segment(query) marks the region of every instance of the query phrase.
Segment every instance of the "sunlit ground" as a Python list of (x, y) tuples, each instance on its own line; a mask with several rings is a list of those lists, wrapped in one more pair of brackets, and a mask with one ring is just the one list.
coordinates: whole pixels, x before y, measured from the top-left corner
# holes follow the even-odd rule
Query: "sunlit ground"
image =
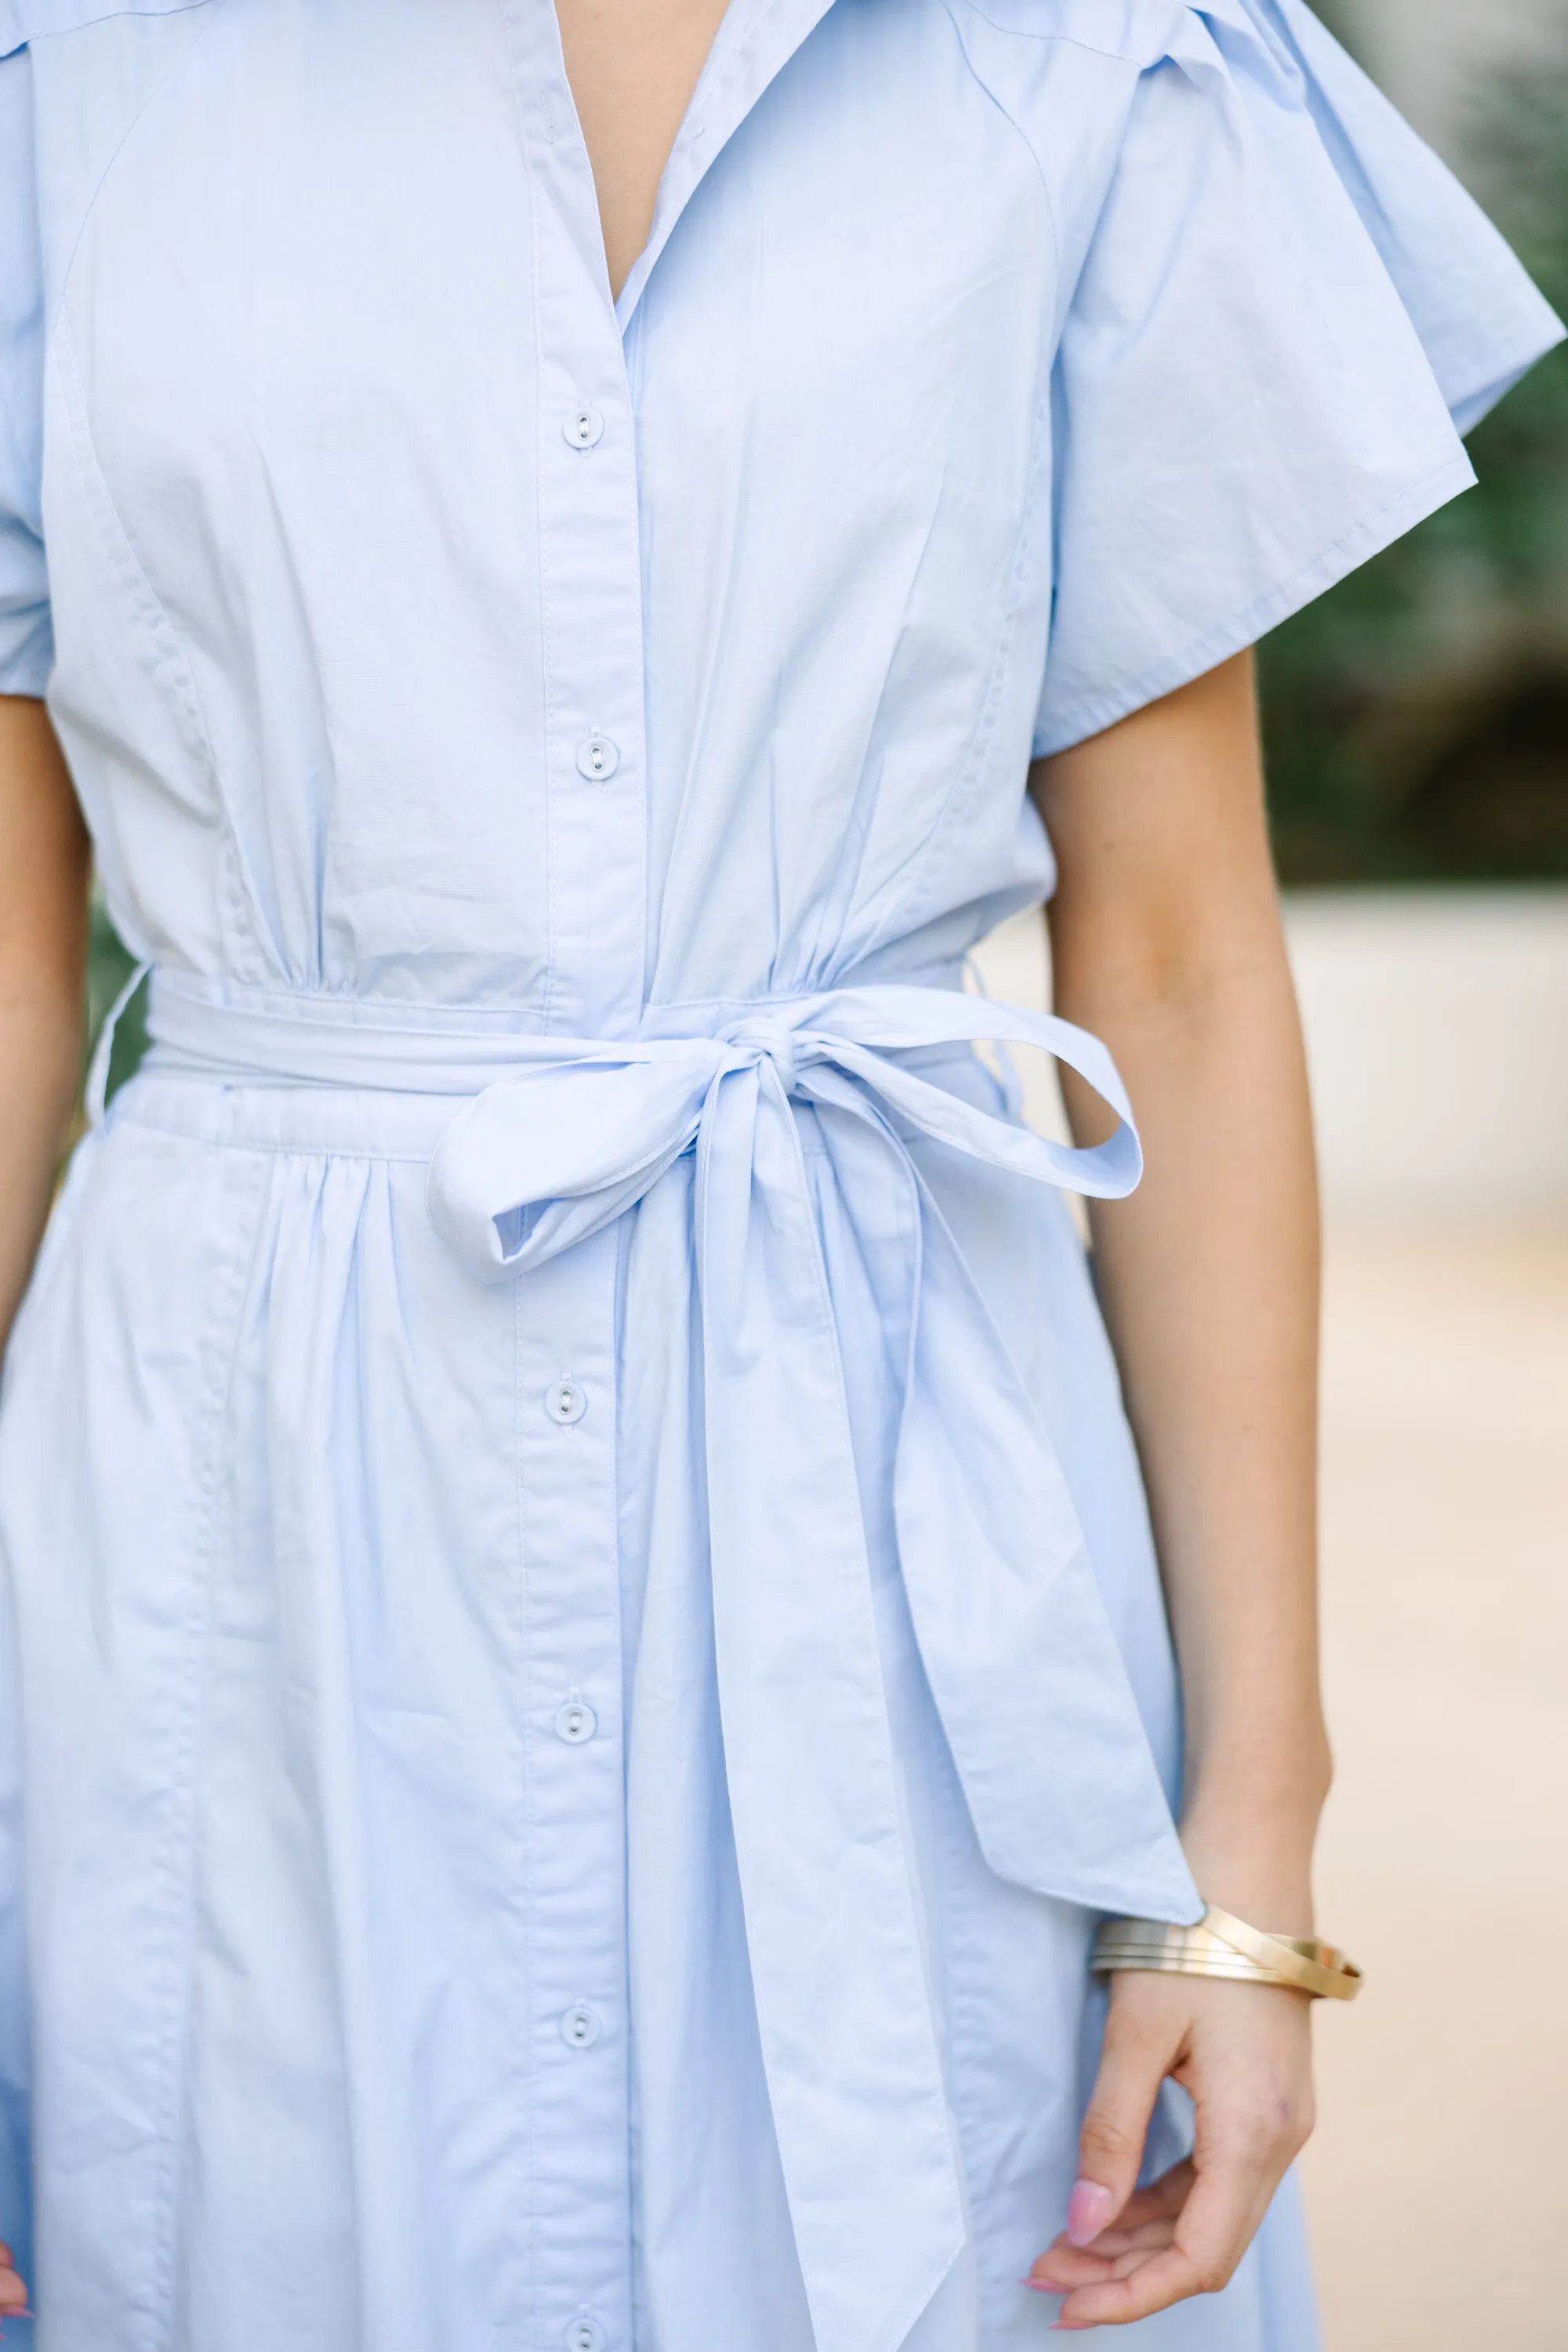
[(1366, 1967), (1369, 1983), (1355, 2009), (1318, 2016), (1322, 2123), (1307, 2164), (1330, 2352), (1564, 2352), (1568, 2185), (1563, 2124), (1568, 2110), (1568, 1243), (1567, 1227), (1553, 1230), (1334, 1233), (1330, 1240), (1325, 1341), (1324, 1587), (1327, 1684), (1339, 1768), (1319, 1874), (1321, 1916)]

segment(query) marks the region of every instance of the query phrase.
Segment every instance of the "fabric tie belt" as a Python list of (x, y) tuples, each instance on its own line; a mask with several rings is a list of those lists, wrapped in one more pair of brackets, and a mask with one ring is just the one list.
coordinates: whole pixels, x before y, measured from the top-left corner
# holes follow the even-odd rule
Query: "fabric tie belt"
[[(485, 1282), (525, 1273), (619, 1218), (695, 1145), (695, 1254), (702, 1333), (712, 1603), (725, 1763), (760, 2033), (785, 2185), (819, 2352), (894, 2352), (963, 2248), (965, 2217), (900, 1811), (841, 1353), (861, 1335), (838, 1330), (793, 1101), (809, 1102), (833, 1130), (833, 1164), (902, 1381), (893, 1499), (900, 1566), (921, 1660), (987, 1864), (1008, 1881), (1090, 1908), (1187, 1923), (1201, 1912), (1055, 1451), (960, 1252), (903, 1139), (911, 1129), (1019, 1177), (1111, 1199), (1134, 1188), (1142, 1160), (1120, 1077), (1101, 1044), (1067, 1023), (941, 988), (880, 983), (755, 1004), (652, 1008), (637, 1037), (613, 1041), (447, 1032), (414, 1014), (399, 1028), (318, 998), (216, 1002), (159, 973), (150, 1012), (161, 1066), (214, 1079), (469, 1096), (440, 1136), (428, 1171), (428, 1213), (458, 1259)], [(984, 1039), (1039, 1045), (1079, 1072), (1120, 1115), (1110, 1140), (1090, 1150), (1060, 1146), (956, 1097), (897, 1057)]]

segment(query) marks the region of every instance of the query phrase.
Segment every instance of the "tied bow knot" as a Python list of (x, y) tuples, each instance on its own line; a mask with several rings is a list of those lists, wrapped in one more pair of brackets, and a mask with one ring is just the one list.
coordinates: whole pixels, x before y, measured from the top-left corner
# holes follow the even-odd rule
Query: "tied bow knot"
[(768, 1013), (748, 1016), (734, 1024), (728, 1033), (727, 1043), (742, 1055), (773, 1068), (785, 1095), (795, 1091), (799, 1062), (800, 1032), (784, 1014)]
[[(758, 2024), (776, 2137), (818, 2352), (895, 2352), (962, 2249), (966, 2225), (884, 1690), (866, 1527), (842, 1368), (857, 1336), (840, 1327), (798, 1129), (800, 1100), (831, 1130), (830, 1165), (874, 1290), (881, 1335), (904, 1354), (892, 1496), (899, 1563), (927, 1677), (986, 1862), (1005, 1878), (1085, 1907), (1186, 1923), (1201, 1912), (1055, 1449), (909, 1148), (911, 1129), (1022, 1178), (1112, 1198), (1132, 1190), (1142, 1163), (1123, 1091), (1105, 1048), (1068, 1024), (940, 989), (889, 985), (841, 990), (746, 1013), (689, 1006), (651, 1010), (637, 1039), (520, 1041), (518, 1066), (457, 1114), (431, 1161), (431, 1218), (463, 1262), (487, 1281), (526, 1271), (620, 1217), (695, 1145), (695, 1259), (702, 1337), (710, 1569), (725, 1768)], [(1044, 1046), (1083, 1075), (1121, 1115), (1116, 1134), (1094, 1150), (1051, 1143), (920, 1076), (909, 1053), (987, 1038)]]

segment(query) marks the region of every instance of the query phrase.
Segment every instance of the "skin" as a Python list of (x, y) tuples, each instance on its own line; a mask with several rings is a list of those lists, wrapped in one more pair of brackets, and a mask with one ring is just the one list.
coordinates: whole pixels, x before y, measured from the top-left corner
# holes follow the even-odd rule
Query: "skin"
[(8, 1331), (46, 1222), (57, 1172), (76, 1107), (82, 1068), (89, 848), (79, 805), (41, 703), (0, 696), (0, 1344)]
[[(1310, 1855), (1331, 1768), (1318, 1692), (1315, 1553), (1319, 1220), (1305, 1062), (1268, 852), (1250, 655), (1241, 656), (1032, 772), (1031, 786), (1050, 827), (1061, 873), (1050, 920), (1057, 1008), (1108, 1042), (1137, 1108), (1148, 1170), (1130, 1201), (1091, 1207), (1097, 1273), (1144, 1471), (1184, 1684), (1187, 1747), (1182, 1841), (1205, 1897), (1256, 1925), (1290, 1935), (1311, 1933)], [(1085, 2124), (1068, 2227), (1035, 2265), (1031, 2284), (1067, 2294), (1058, 2326), (1123, 2324), (1227, 2282), (1313, 2121), (1308, 2000), (1290, 1990), (1131, 1972), (1114, 1978), (1103, 2062)], [(1133, 2193), (1151, 2109), (1163, 2076), (1180, 2081), (1196, 2102), (1195, 2157), (1148, 2189)], [(1104, 1110), (1064, 1073), (1074, 1129), (1086, 1140), (1104, 1132)]]
[(660, 176), (725, 10), (725, 0), (558, 0), (557, 15), (566, 68), (595, 182), (611, 291), (616, 297), (648, 237)]
[[(1107, 1040), (1136, 1103), (1149, 1166), (1132, 1200), (1092, 1210), (1097, 1270), (1147, 1482), (1186, 1697), (1187, 1782), (1181, 1834), (1205, 1895), (1262, 1927), (1310, 1932), (1310, 1851), (1330, 1772), (1317, 1685), (1314, 1547), (1318, 1221), (1305, 1069), (1267, 843), (1250, 657), (1244, 656), (1031, 772), (1058, 855), (1059, 886), (1050, 914), (1058, 1010)], [(1114, 1979), (1102, 2064), (1085, 2124), (1068, 2228), (1036, 2262), (1029, 2284), (1063, 2296), (1058, 2328), (1123, 2324), (1226, 2284), (1312, 2122), (1308, 2002), (1288, 1990), (1129, 1973)], [(0, 1277), (2, 1341), (37, 1250), (79, 1079), (88, 858), (82, 823), (42, 706), (0, 698)], [(660, 173), (723, 11), (721, 0), (557, 0), (563, 48), (599, 194), (610, 289), (616, 292), (647, 237)], [(1153, 2099), (1166, 2075), (1193, 2094), (1197, 2118), (1194, 2157), (1142, 2191), (1135, 2186)], [(1104, 1108), (1068, 1078), (1068, 1112), (1082, 1140), (1103, 1134)], [(0, 2248), (0, 2313), (23, 2309), (26, 2290)]]
[[(84, 1029), (89, 861), (87, 835), (75, 795), (41, 704), (0, 696), (0, 1346), (4, 1345), (41, 1236), (79, 1087)], [(0, 2242), (0, 2315), (23, 2314), (28, 2300), (7, 2246)]]

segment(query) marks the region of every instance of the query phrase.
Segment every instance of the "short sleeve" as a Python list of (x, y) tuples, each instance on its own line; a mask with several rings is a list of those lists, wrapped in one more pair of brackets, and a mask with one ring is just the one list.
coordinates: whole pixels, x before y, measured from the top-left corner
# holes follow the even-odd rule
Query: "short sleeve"
[(1114, 172), (1065, 321), (1053, 377), (1055, 584), (1051, 633), (1034, 750), (1043, 755), (1083, 739), (1238, 652), (1474, 481), (1459, 436), (1563, 331), (1490, 224), (1298, 0), (1215, 0), (1212, 7), (1178, 11), (1168, 49), (1140, 76)]
[(41, 510), (43, 302), (36, 185), (30, 60), (24, 48), (0, 58), (0, 693), (42, 695), (54, 665)]

